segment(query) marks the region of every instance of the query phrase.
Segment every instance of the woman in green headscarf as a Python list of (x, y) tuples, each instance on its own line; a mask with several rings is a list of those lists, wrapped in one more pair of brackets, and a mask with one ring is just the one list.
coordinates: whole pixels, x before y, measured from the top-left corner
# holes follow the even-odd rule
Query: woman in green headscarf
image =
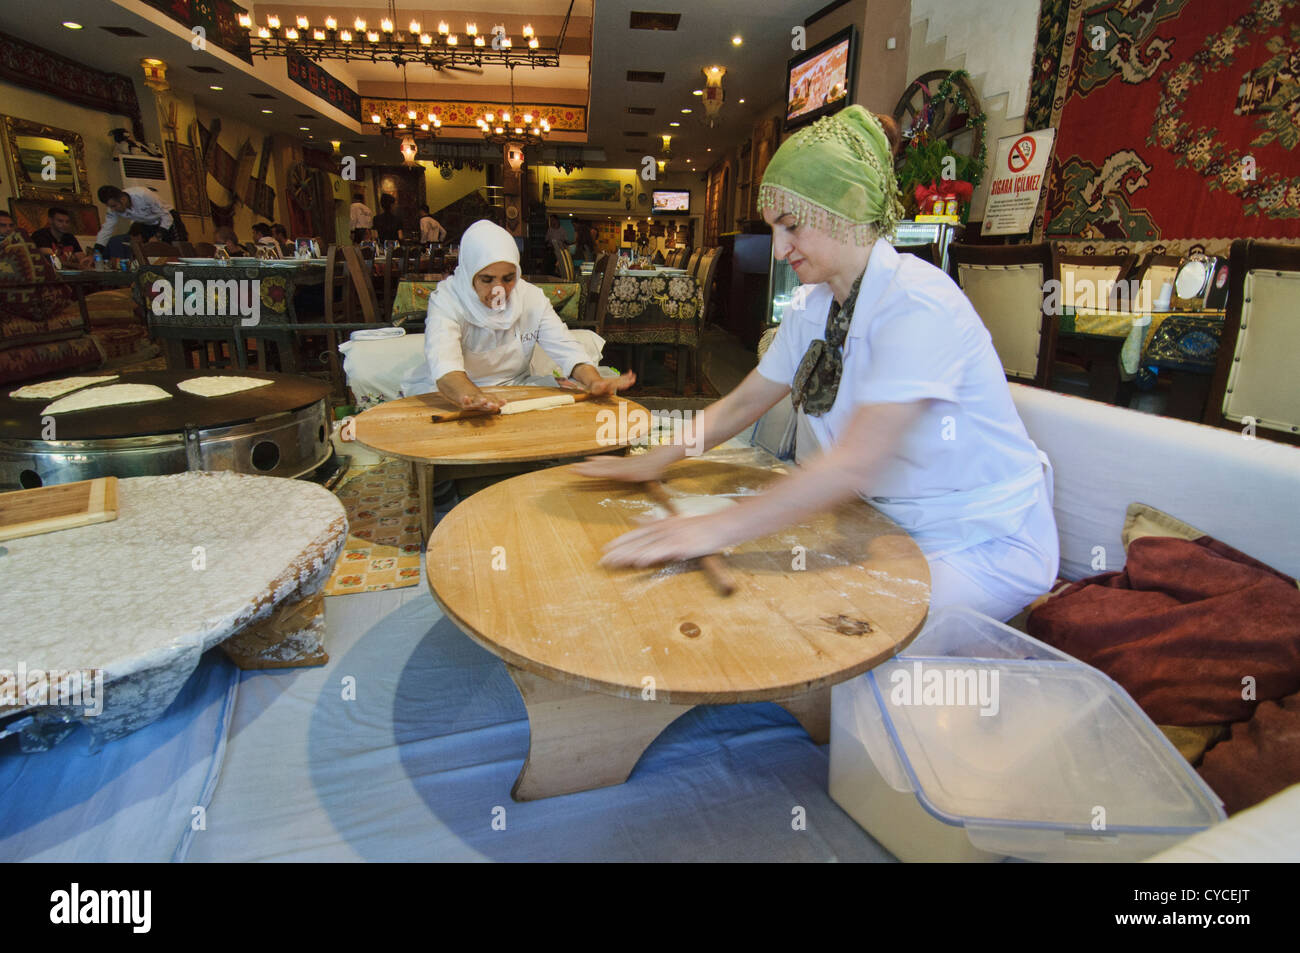
[[(774, 256), (791, 264), (802, 284), (778, 333), (754, 373), (698, 417), (692, 446), (714, 447), (746, 428), (788, 394), (823, 453), (810, 461), (800, 445), (801, 468), (762, 494), (710, 515), (671, 518), (631, 531), (608, 544), (604, 563), (644, 566), (706, 554), (781, 530), (855, 497), (866, 499), (908, 530), (926, 555), (931, 567), (931, 608), (960, 604), (1005, 620), (1052, 587), (1060, 555), (1051, 504), (1050, 466), (1022, 427), (990, 336), (962, 292), (942, 271), (912, 255), (899, 255), (889, 242), (901, 213), (890, 134), (877, 116), (853, 105), (794, 134), (774, 155), (760, 186), (759, 207), (773, 230)], [(638, 457), (590, 459), (577, 467), (588, 476), (631, 480), (657, 479), (686, 452), (683, 446), (664, 446)]]

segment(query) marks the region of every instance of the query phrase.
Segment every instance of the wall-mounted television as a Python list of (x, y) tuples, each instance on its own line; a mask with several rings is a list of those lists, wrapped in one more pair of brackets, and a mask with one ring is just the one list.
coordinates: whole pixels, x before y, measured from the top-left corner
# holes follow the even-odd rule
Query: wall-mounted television
[(690, 190), (652, 190), (652, 214), (688, 214), (690, 210)]
[(787, 106), (784, 128), (788, 131), (835, 112), (851, 104), (856, 74), (858, 39), (855, 27), (849, 26), (808, 50), (790, 59), (787, 68)]

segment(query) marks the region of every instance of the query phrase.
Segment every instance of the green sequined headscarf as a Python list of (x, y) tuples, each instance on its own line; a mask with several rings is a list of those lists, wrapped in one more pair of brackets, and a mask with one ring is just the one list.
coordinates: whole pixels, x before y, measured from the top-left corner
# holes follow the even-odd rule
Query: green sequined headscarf
[(903, 211), (889, 141), (875, 115), (854, 104), (795, 133), (775, 153), (764, 174), (758, 197), (758, 209), (793, 213), (798, 222), (826, 232), (839, 241), (864, 246), (872, 243), (874, 237), (892, 237)]

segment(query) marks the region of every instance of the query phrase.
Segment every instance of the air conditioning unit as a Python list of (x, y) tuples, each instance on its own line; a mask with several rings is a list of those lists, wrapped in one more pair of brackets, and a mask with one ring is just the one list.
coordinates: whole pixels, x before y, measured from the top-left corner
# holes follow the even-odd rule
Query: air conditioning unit
[(122, 187), (145, 187), (156, 193), (160, 202), (167, 207), (174, 208), (174, 198), (165, 160), (146, 156), (130, 155), (122, 155), (117, 157), (119, 161), (122, 175)]

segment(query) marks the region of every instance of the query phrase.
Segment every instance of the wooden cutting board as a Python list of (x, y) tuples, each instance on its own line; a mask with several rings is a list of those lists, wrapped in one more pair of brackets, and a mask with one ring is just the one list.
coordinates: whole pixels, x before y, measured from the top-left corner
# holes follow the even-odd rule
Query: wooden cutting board
[(35, 535), (113, 520), (118, 517), (117, 477), (109, 477), (39, 488), (0, 493), (0, 541)]

